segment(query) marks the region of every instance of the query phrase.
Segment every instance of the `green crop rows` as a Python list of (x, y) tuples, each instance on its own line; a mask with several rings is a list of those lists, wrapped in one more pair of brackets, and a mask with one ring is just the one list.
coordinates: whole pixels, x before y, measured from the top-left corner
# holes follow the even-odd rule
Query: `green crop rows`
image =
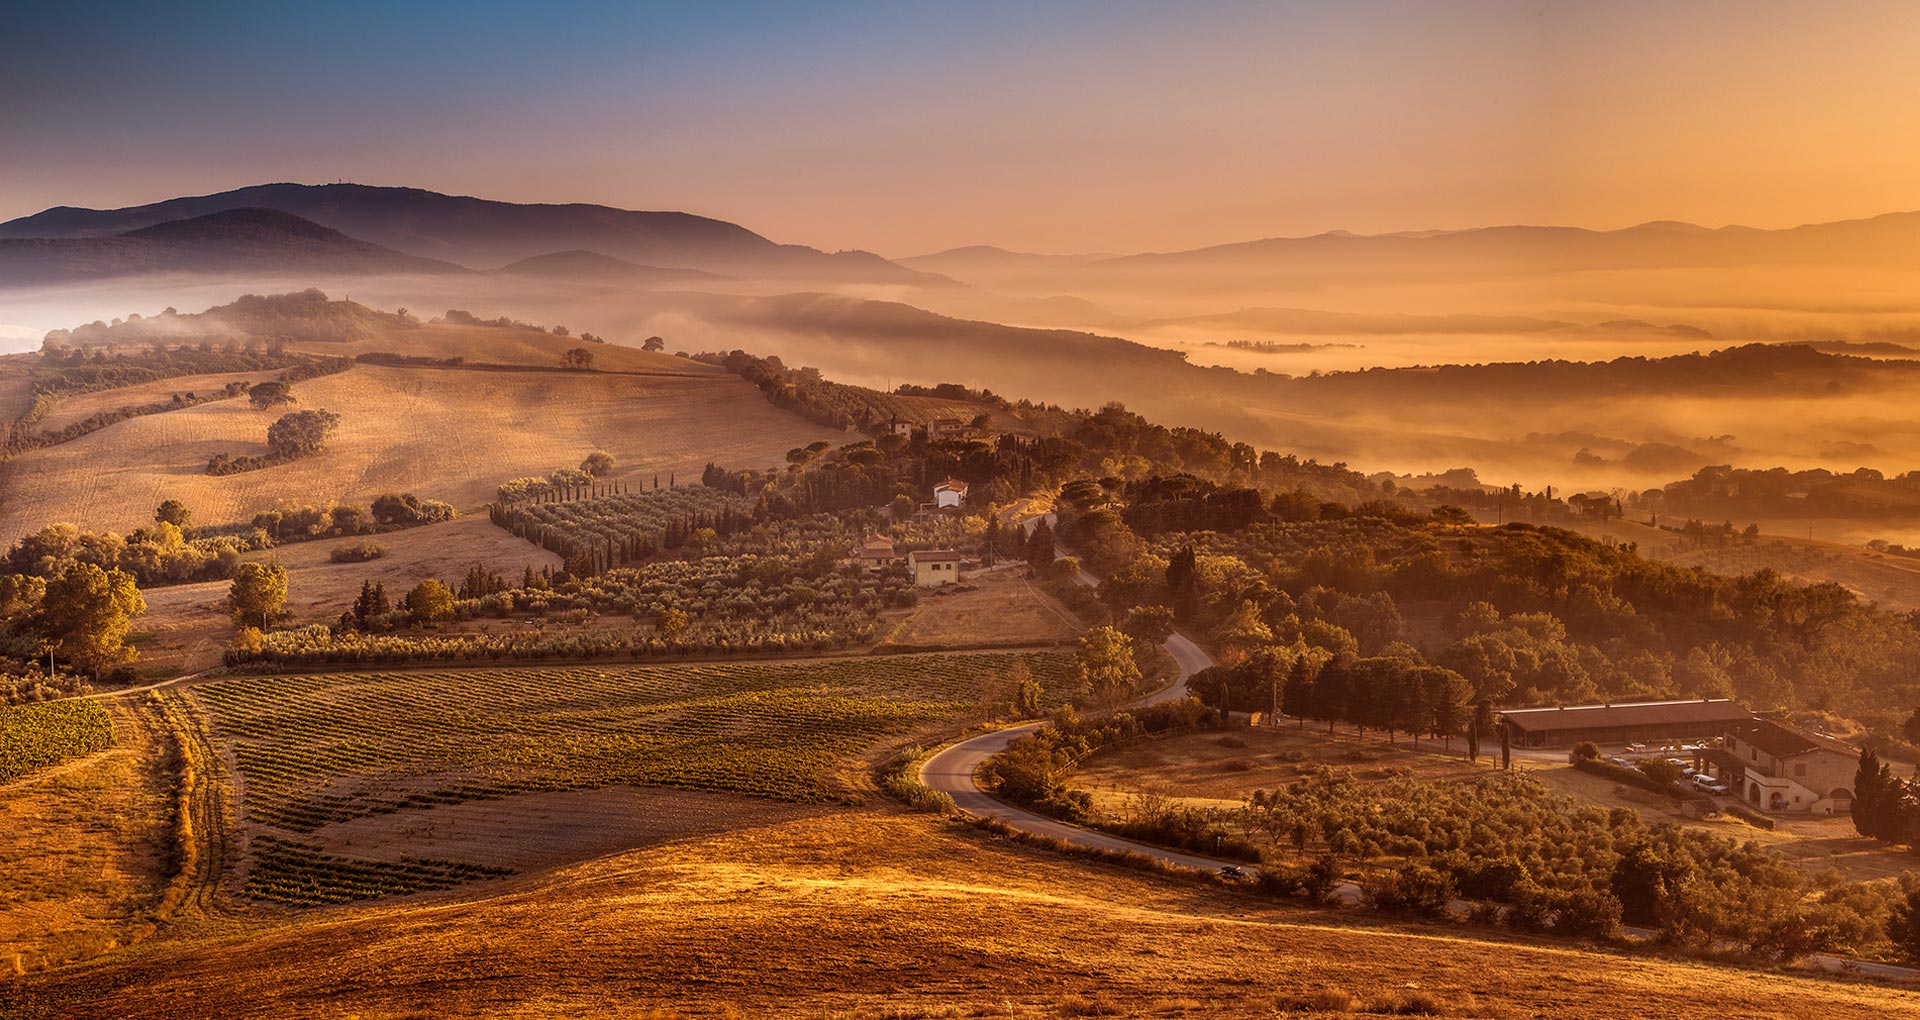
[(113, 742), (113, 731), (108, 711), (95, 700), (66, 700), (0, 707), (0, 782), (10, 781), (35, 769), (54, 764), (64, 759), (105, 749)]
[(1053, 702), (1075, 684), (1071, 655), (1047, 652), (954, 654), (598, 668), (535, 668), (409, 673), (236, 677), (196, 687), (240, 767), (249, 819), (292, 833), (359, 817), (530, 791), (632, 784), (720, 790), (794, 801), (831, 799), (821, 777), (831, 766), (887, 737), (975, 713), (1017, 660), (1023, 658)]
[(467, 881), (508, 875), (510, 870), (449, 861), (406, 857), (399, 863), (369, 861), (330, 856), (307, 844), (261, 836), (254, 841), (253, 864), (243, 891), (250, 897), (303, 906), (319, 905), (450, 888)]

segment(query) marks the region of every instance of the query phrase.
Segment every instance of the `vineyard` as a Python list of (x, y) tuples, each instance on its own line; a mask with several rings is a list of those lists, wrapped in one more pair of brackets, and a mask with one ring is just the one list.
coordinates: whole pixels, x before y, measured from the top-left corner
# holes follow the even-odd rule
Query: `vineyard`
[(230, 748), (244, 781), (248, 820), (291, 833), (308, 833), (350, 819), (524, 792), (630, 784), (727, 791), (797, 802), (824, 802), (835, 798), (823, 777), (830, 767), (890, 737), (978, 713), (1019, 659), (1025, 661), (1051, 704), (1059, 703), (1076, 685), (1070, 654), (1051, 652), (894, 656), (765, 663), (231, 678), (195, 688)]
[(89, 700), (67, 700), (0, 707), (0, 782), (7, 782), (40, 768), (74, 757), (102, 750), (113, 743), (113, 730), (108, 711), (97, 702)]
[(473, 880), (505, 876), (511, 872), (506, 869), (434, 859), (407, 858), (398, 863), (357, 860), (328, 855), (307, 844), (263, 836), (254, 840), (254, 858), (243, 891), (249, 897), (302, 906), (334, 904), (376, 897), (446, 889)]

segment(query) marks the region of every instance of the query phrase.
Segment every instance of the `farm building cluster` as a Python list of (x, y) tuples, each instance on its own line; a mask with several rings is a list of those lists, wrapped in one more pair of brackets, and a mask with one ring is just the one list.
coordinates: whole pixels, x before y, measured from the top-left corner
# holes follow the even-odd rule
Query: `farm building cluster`
[(1769, 812), (1793, 812), (1828, 815), (1851, 812), (1860, 750), (1838, 739), (1754, 715), (1739, 704), (1724, 698), (1510, 709), (1500, 714), (1513, 745), (1522, 748), (1570, 747), (1577, 744), (1679, 747), (1694, 760), (1696, 773), (1752, 807)]

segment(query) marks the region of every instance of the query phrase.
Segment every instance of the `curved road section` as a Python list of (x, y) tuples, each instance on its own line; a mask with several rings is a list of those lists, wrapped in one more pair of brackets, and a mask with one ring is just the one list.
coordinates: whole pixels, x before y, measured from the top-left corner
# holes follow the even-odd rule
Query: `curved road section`
[[(1045, 723), (1035, 722), (986, 733), (954, 744), (929, 758), (923, 765), (920, 776), (925, 786), (949, 794), (958, 810), (970, 815), (995, 819), (1020, 830), (1050, 837), (1081, 847), (1141, 854), (1186, 867), (1213, 872), (1227, 862), (1172, 851), (1084, 829), (1004, 803), (981, 791), (975, 775), (986, 760), (1017, 739), (1038, 730)], [(1212, 657), (1185, 636), (1174, 634), (1163, 646), (1178, 666), (1178, 678), (1168, 686), (1131, 704), (1150, 705), (1177, 700), (1186, 696), (1186, 681), (1195, 673), (1213, 664)]]
[[(985, 761), (1017, 739), (1038, 730), (1045, 723), (1035, 722), (986, 733), (954, 744), (926, 760), (919, 775), (924, 786), (947, 793), (958, 810), (968, 815), (995, 819), (1019, 830), (1056, 839), (1078, 847), (1138, 854), (1183, 867), (1210, 872), (1234, 862), (1188, 854), (1091, 831), (1010, 805), (986, 794), (975, 779)], [(1129, 704), (1146, 706), (1185, 698), (1188, 678), (1214, 663), (1210, 656), (1190, 639), (1175, 633), (1163, 646), (1178, 666), (1178, 677), (1171, 685)], [(1920, 980), (1920, 969), (1822, 954), (1805, 957), (1804, 962), (1813, 969), (1896, 980)], [(1334, 894), (1339, 901), (1351, 904), (1360, 901), (1360, 888), (1354, 883), (1342, 881)], [(1652, 938), (1654, 931), (1629, 927), (1624, 931), (1643, 938)], [(1083, 571), (1077, 579), (1081, 584), (1097, 585), (1097, 579)], [(1236, 864), (1249, 874), (1258, 870), (1249, 865)], [(1455, 909), (1463, 912), (1468, 904), (1456, 900)]]

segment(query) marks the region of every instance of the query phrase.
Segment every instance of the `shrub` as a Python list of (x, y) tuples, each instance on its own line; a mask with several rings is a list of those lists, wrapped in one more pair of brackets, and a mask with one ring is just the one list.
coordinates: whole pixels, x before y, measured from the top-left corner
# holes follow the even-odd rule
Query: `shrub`
[(367, 562), (382, 557), (386, 551), (383, 545), (373, 541), (366, 540), (338, 545), (330, 551), (330, 561), (336, 563), (354, 563)]
[(1363, 883), (1363, 894), (1367, 902), (1378, 909), (1410, 912), (1430, 917), (1445, 917), (1455, 896), (1455, 888), (1451, 878), (1423, 863), (1413, 862), (1395, 871), (1376, 876)]
[(1773, 819), (1753, 811), (1740, 804), (1730, 804), (1725, 808), (1726, 812), (1746, 823), (1761, 829), (1771, 831), (1776, 828), (1776, 823)]

